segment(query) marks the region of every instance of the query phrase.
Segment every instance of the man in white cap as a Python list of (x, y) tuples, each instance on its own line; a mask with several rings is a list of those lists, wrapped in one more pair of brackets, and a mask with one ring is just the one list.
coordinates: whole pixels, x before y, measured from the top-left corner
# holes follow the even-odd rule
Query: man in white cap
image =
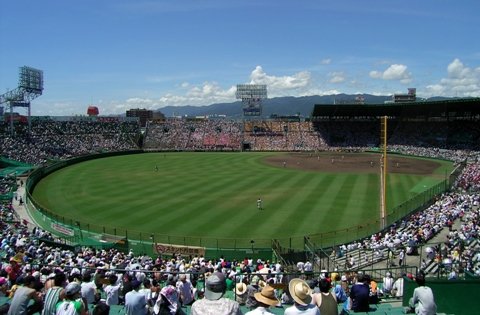
[(289, 291), (294, 301), (294, 305), (286, 309), (285, 310), (284, 315), (302, 315), (300, 314), (309, 315), (320, 315), (320, 311), (316, 305), (312, 304), (312, 291), (307, 283), (303, 279), (295, 278), (289, 281)]
[(215, 272), (207, 278), (205, 285), (205, 298), (194, 302), (191, 309), (191, 315), (216, 315), (220, 314), (225, 315), (242, 315), (239, 303), (237, 302), (223, 297), (226, 290), (226, 285), (225, 276), (219, 272)]

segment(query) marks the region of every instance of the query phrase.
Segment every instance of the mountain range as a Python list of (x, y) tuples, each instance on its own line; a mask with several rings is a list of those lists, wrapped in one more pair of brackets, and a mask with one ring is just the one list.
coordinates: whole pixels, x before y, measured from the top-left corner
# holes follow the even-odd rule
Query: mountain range
[[(299, 115), (305, 117), (309, 117), (315, 104), (353, 104), (358, 94), (353, 95), (347, 94), (338, 94), (334, 95), (293, 97), (283, 97), (269, 98), (262, 101), (262, 117), (269, 117), (273, 115), (285, 116), (290, 115)], [(219, 103), (203, 106), (193, 106), (189, 105), (183, 106), (169, 106), (163, 107), (157, 111), (163, 113), (166, 117), (183, 116), (187, 116), (191, 117), (200, 116), (207, 116), (224, 115), (231, 118), (238, 118), (243, 117), (242, 106), (242, 101), (238, 101), (230, 103)], [(386, 101), (390, 101), (393, 97), (389, 96), (379, 96), (367, 94), (362, 94), (365, 104), (382, 104)], [(427, 101), (447, 99), (443, 97), (428, 98)]]

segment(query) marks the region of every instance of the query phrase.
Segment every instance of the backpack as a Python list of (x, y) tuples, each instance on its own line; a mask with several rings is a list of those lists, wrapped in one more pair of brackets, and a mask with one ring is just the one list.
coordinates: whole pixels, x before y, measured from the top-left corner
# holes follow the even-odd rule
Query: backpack
[(57, 304), (56, 313), (56, 315), (78, 315), (81, 308), (81, 302), (77, 300), (75, 301), (64, 301)]

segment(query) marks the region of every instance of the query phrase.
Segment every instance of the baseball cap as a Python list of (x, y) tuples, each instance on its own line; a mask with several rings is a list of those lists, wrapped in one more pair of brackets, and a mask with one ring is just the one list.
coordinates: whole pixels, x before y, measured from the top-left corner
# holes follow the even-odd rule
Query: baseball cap
[(220, 299), (223, 295), (225, 291), (226, 287), (225, 276), (220, 272), (215, 272), (207, 278), (205, 288), (205, 297), (209, 300), (216, 300)]
[(65, 289), (65, 294), (68, 295), (73, 295), (81, 291), (81, 285), (76, 282), (72, 282), (68, 284)]

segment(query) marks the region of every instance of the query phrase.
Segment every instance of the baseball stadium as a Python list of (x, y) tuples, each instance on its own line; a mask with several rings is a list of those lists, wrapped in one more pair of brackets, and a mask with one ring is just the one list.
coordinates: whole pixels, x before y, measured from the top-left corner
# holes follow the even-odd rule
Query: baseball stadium
[[(237, 97), (242, 98), (244, 118), (240, 119), (193, 117), (148, 119), (143, 126), (138, 117), (30, 117), (23, 119), (9, 115), (1, 122), (2, 144), (0, 167), (2, 178), (2, 228), (8, 231), (10, 226), (34, 227), (50, 237), (39, 240), (50, 247), (68, 248), (77, 252), (84, 248), (94, 248), (99, 251), (114, 250), (125, 253), (155, 257), (202, 257), (213, 260), (218, 258), (241, 261), (246, 257), (257, 261), (278, 263), (295, 269), (300, 261), (313, 263), (311, 271), (366, 270), (393, 268), (392, 259), (402, 252), (420, 259), (404, 259), (403, 271), (420, 269), (432, 275), (445, 275), (454, 268), (462, 274), (464, 283), (478, 284), (480, 270), (478, 226), (479, 211), (480, 98), (433, 101), (399, 100), (383, 104), (312, 104), (311, 117), (290, 116), (265, 118), (261, 114), (261, 100), (266, 94), (266, 86), (237, 86)], [(456, 247), (428, 246), (444, 229), (452, 229), (453, 222), (457, 222), (457, 240), (448, 239), (462, 248), (455, 259), (450, 256)], [(4, 95), (2, 99), (11, 110), (20, 104)], [(448, 303), (438, 302), (439, 308), (448, 313)], [(378, 314), (396, 314), (383, 308)], [(439, 280), (438, 291), (448, 282)], [(433, 249), (442, 256), (429, 257)], [(23, 208), (21, 217), (13, 208)], [(441, 262), (451, 258), (449, 266)]]

